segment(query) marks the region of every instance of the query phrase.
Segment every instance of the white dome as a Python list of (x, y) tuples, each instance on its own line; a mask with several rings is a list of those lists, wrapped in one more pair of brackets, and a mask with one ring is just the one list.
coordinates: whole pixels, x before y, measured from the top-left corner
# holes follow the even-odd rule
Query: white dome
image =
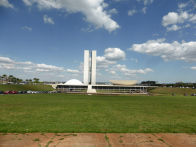
[(72, 79), (68, 81), (63, 85), (82, 85), (84, 84), (80, 81), (76, 79)]

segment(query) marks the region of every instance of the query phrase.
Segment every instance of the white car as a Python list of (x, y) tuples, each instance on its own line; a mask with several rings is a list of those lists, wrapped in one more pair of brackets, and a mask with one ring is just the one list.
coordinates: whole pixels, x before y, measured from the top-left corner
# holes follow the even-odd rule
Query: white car
[(33, 91), (29, 91), (31, 90), (27, 91), (27, 94), (32, 94)]

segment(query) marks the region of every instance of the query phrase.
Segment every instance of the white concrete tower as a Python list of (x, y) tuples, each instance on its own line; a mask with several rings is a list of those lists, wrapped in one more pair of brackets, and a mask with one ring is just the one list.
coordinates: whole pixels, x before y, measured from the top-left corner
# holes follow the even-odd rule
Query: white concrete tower
[(89, 83), (89, 50), (84, 50), (84, 68), (83, 75), (84, 73), (83, 78), (83, 83), (86, 85), (90, 84)]
[(96, 85), (96, 50), (93, 50), (91, 53), (91, 85)]

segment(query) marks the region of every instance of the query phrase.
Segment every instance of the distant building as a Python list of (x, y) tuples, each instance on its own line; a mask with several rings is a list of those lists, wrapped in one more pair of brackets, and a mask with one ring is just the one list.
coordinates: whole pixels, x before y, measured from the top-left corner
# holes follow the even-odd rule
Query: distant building
[(136, 85), (137, 83), (137, 81), (133, 80), (111, 80), (109, 84), (107, 83), (102, 84), (104, 83), (97, 84), (96, 81), (96, 51), (94, 50), (90, 52), (89, 50), (84, 50), (84, 63), (83, 80), (83, 84), (81, 81), (74, 79), (72, 79), (63, 84), (58, 84), (56, 85), (56, 89), (59, 91), (70, 93), (77, 93), (75, 92), (84, 93), (112, 93), (110, 94), (119, 93), (141, 93), (145, 94), (147, 93), (147, 89), (149, 86)]

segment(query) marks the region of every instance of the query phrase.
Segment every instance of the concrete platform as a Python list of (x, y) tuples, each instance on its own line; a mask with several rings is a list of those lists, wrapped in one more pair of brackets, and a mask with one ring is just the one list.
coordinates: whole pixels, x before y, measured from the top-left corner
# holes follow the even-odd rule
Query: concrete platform
[(196, 147), (196, 134), (192, 134), (178, 133), (176, 134), (170, 133), (146, 134), (142, 133), (28, 133), (24, 134), (12, 133), (4, 134), (6, 133), (0, 133), (0, 147), (55, 147), (110, 147)]

